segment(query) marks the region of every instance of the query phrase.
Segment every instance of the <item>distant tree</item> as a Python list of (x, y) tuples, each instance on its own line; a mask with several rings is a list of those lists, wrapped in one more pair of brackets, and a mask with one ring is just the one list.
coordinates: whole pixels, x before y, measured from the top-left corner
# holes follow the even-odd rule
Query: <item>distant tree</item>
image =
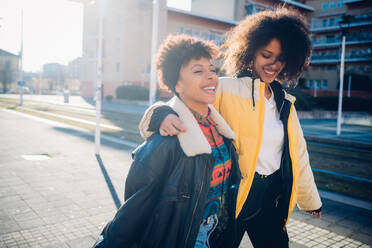
[(6, 61), (4, 67), (0, 72), (0, 80), (2, 83), (3, 92), (5, 93), (7, 90), (7, 85), (11, 83), (13, 79), (13, 70), (12, 72), (10, 61)]
[[(344, 81), (343, 90), (348, 90), (348, 86), (349, 74), (351, 77), (351, 90), (362, 91), (366, 91), (371, 92), (372, 90), (372, 81), (369, 77), (368, 75), (364, 75), (353, 73), (346, 74), (346, 72), (344, 76)], [(337, 89), (339, 89), (340, 85), (340, 83), (338, 80)]]

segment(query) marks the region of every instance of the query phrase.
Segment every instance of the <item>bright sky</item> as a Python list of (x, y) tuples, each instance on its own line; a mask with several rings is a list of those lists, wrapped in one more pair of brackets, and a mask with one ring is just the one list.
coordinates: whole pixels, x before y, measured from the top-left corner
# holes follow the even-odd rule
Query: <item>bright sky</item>
[[(83, 12), (83, 7), (81, 4), (67, 0), (0, 0), (0, 49), (2, 49), (15, 54), (19, 53), (21, 45), (21, 14), (23, 8), (23, 67), (25, 71), (42, 71), (42, 64), (54, 62), (65, 64), (74, 59), (82, 55)], [(168, 6), (183, 9), (190, 10), (191, 0), (167, 0)]]

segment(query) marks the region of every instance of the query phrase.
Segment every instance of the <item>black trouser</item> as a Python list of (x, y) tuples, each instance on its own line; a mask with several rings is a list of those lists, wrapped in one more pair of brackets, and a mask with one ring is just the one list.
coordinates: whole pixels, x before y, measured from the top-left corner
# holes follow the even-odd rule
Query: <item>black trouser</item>
[(242, 239), (245, 232), (247, 232), (252, 244), (256, 248), (287, 248), (289, 240), (286, 229), (281, 226), (282, 218), (279, 207), (281, 206), (281, 179), (280, 170), (279, 170), (269, 176), (262, 176), (256, 173), (248, 196), (245, 202), (241, 212), (238, 217), (238, 220), (235, 232), (235, 237), (236, 243), (231, 247), (238, 247)]

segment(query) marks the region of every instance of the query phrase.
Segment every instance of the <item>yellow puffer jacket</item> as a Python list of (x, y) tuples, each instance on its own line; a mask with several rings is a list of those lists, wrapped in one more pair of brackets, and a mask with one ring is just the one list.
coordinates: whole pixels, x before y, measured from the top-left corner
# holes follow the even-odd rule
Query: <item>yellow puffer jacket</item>
[[(217, 99), (214, 106), (220, 113), (234, 131), (237, 137), (234, 142), (239, 158), (239, 165), (241, 170), (242, 178), (237, 199), (237, 204), (236, 215), (238, 216), (248, 195), (253, 179), (256, 168), (257, 160), (261, 145), (265, 110), (264, 98), (265, 84), (256, 78), (252, 84), (252, 78), (247, 76), (239, 78), (220, 78), (219, 88), (217, 94)], [(320, 208), (322, 204), (315, 184), (312, 171), (310, 167), (308, 154), (306, 144), (294, 105), (295, 98), (285, 92), (277, 82), (271, 84), (281, 117), (285, 128), (285, 135), (287, 135), (288, 152), (290, 159), (292, 169), (290, 196), (288, 210), (288, 215), (283, 217), (286, 223), (288, 218), (297, 201), (300, 210), (316, 210)], [(286, 108), (288, 109), (287, 114), (284, 113)]]

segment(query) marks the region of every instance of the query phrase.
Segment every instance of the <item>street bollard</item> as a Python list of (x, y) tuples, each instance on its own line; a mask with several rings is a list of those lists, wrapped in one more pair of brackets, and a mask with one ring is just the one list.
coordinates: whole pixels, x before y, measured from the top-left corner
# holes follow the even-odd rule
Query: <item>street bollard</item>
[(69, 90), (64, 90), (64, 103), (69, 103)]

